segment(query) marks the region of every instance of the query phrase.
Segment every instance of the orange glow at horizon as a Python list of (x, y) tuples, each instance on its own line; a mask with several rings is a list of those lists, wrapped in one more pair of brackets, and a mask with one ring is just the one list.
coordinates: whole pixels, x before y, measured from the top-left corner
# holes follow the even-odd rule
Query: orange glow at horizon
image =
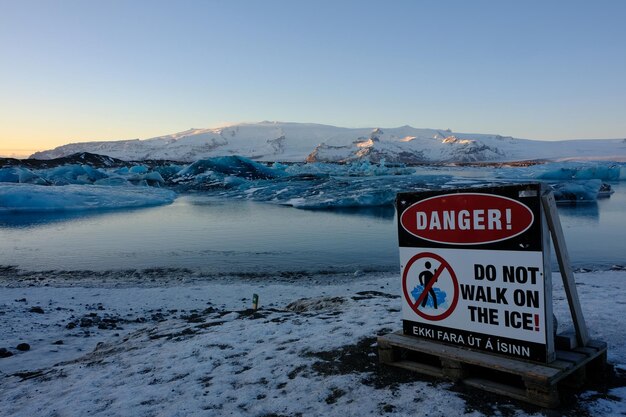
[(16, 158), (21, 159), (25, 158), (40, 150), (38, 149), (10, 149), (0, 148), (0, 157)]

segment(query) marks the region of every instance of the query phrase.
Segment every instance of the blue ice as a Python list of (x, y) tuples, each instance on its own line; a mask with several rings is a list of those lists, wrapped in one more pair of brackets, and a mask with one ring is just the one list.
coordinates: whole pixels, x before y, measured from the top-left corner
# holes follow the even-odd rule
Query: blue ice
[(225, 156), (200, 160), (188, 165), (174, 163), (140, 164), (129, 167), (107, 168), (95, 168), (87, 165), (73, 164), (47, 169), (30, 169), (19, 167), (0, 168), (0, 183), (63, 185), (71, 184), (122, 187), (135, 186), (169, 188), (179, 192), (204, 192), (225, 198), (251, 200), (291, 206), (304, 209), (321, 209), (392, 206), (398, 192), (492, 185), (524, 181), (542, 181), (552, 186), (558, 202), (580, 202), (595, 201), (603, 181), (616, 181), (626, 179), (625, 164), (602, 162), (571, 162), (540, 164), (527, 167), (505, 168), (420, 166), (411, 167), (395, 164), (360, 162), (345, 164), (321, 163), (305, 163), (293, 164), (275, 163), (268, 165), (238, 156)]
[[(435, 287), (430, 287), (434, 290), (435, 296), (437, 300), (438, 308), (443, 306), (446, 300), (447, 294), (439, 289)], [(418, 284), (411, 292), (412, 297), (416, 302), (424, 290), (423, 286)], [(431, 295), (428, 293), (427, 298), (426, 306), (434, 309), (434, 302)]]
[(117, 187), (90, 185), (47, 186), (27, 184), (16, 184), (2, 183), (0, 187), (0, 212), (30, 212), (68, 210), (84, 210), (133, 208), (169, 204), (173, 202), (176, 197), (176, 193), (172, 191), (147, 187)]
[(594, 180), (571, 182), (563, 182), (551, 185), (555, 198), (559, 203), (570, 203), (593, 202), (597, 200), (602, 182), (598, 179)]
[(9, 167), (5, 168), (0, 168), (0, 182), (19, 183), (27, 183), (44, 185), (48, 183), (38, 175), (26, 168), (18, 167)]

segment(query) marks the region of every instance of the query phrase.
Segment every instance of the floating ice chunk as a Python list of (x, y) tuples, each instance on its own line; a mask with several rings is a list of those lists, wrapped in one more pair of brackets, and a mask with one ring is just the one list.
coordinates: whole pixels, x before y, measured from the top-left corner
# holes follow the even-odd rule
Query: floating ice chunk
[(8, 168), (1, 168), (0, 171), (0, 182), (19, 183), (20, 174), (19, 171), (21, 168), (10, 167)]
[(44, 185), (48, 184), (46, 181), (27, 168), (17, 167), (9, 167), (0, 169), (0, 182), (19, 183), (27, 183)]
[(319, 163), (295, 164), (284, 168), (285, 172), (291, 175), (314, 174), (319, 174), (343, 176), (376, 176), (399, 175), (405, 175), (414, 173), (415, 169), (406, 167), (402, 165), (387, 166), (383, 160), (380, 164), (374, 164), (368, 161), (354, 162), (347, 164)]
[(105, 179), (98, 180), (94, 182), (95, 185), (110, 186), (129, 186), (131, 185), (127, 179), (122, 177), (114, 176), (116, 177), (103, 178)]
[(208, 171), (225, 176), (235, 176), (244, 178), (249, 180), (268, 179), (274, 178), (282, 176), (282, 172), (271, 168), (246, 158), (238, 156), (225, 156), (200, 160), (193, 163), (179, 172), (179, 176), (195, 176), (204, 173)]
[(0, 212), (26, 212), (72, 210), (110, 209), (131, 208), (169, 204), (173, 202), (177, 194), (172, 191), (147, 187), (115, 187), (92, 185), (47, 186), (24, 184), (0, 184)]
[(158, 172), (161, 176), (166, 182), (170, 180), (177, 175), (179, 171), (183, 170), (183, 166), (171, 164), (172, 165), (164, 165), (153, 167), (152, 170), (154, 172)]
[(150, 169), (146, 166), (142, 165), (132, 166), (128, 171), (131, 173), (136, 174), (146, 174), (149, 170)]
[(602, 183), (599, 188), (597, 197), (600, 198), (607, 198), (611, 196), (611, 195), (615, 193), (610, 184), (604, 183)]
[(574, 203), (593, 202), (597, 201), (598, 196), (602, 183), (600, 180), (588, 180), (590, 181), (568, 182), (560, 183), (551, 185), (556, 201), (561, 204), (568, 203)]
[(531, 168), (536, 171), (536, 178), (544, 180), (587, 180), (596, 179), (606, 181), (615, 181), (626, 178), (622, 177), (624, 167), (619, 164), (613, 163), (581, 163), (568, 162), (556, 164), (548, 164)]
[(127, 178), (128, 181), (134, 184), (145, 184), (151, 186), (162, 186), (165, 182), (161, 175), (157, 172), (145, 172), (147, 173), (129, 175)]
[(72, 165), (65, 165), (50, 169), (40, 171), (40, 175), (51, 183), (55, 185), (80, 184), (89, 184), (109, 176), (105, 173), (88, 165), (82, 165), (74, 164)]
[(236, 198), (263, 201), (300, 208), (316, 209), (321, 208), (346, 208), (392, 206), (397, 192), (408, 190), (422, 190), (428, 188), (437, 188), (445, 186), (452, 178), (447, 175), (436, 176), (432, 175), (411, 175), (360, 177), (337, 177), (326, 175), (319, 175), (304, 174), (272, 180), (246, 181), (238, 179), (242, 182), (235, 187), (224, 188), (216, 194), (228, 198)]
[(347, 196), (333, 195), (304, 198), (293, 198), (287, 201), (283, 204), (298, 208), (314, 209), (333, 208), (373, 207), (392, 205), (397, 193), (391, 190), (379, 190), (377, 191), (359, 195), (357, 193)]

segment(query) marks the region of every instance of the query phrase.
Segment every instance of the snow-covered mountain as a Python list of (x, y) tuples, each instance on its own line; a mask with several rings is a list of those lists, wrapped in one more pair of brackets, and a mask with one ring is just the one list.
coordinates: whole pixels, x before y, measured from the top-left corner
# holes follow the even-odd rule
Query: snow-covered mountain
[(453, 132), (449, 130), (421, 129), (405, 126), (394, 128), (345, 128), (316, 124), (273, 122), (245, 123), (225, 127), (205, 129), (192, 129), (175, 134), (147, 139), (74, 143), (33, 154), (30, 158), (41, 159), (52, 159), (83, 152), (99, 154), (125, 160), (161, 159), (188, 162), (215, 156), (238, 155), (261, 161), (302, 162), (346, 162), (360, 160), (407, 163), (474, 162), (488, 162), (536, 159), (599, 159), (626, 160), (626, 139), (549, 141), (539, 141), (485, 134), (470, 134)]

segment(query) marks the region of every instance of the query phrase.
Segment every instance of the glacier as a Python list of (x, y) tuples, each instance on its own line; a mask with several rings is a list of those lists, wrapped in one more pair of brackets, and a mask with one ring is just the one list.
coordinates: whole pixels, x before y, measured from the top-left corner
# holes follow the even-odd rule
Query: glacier
[(299, 163), (263, 163), (240, 156), (233, 155), (198, 160), (188, 165), (164, 161), (146, 161), (118, 166), (94, 166), (74, 163), (48, 168), (30, 168), (15, 166), (0, 168), (0, 182), (3, 186), (1, 207), (5, 210), (41, 210), (134, 207), (172, 202), (177, 193), (205, 193), (218, 198), (258, 201), (304, 209), (325, 209), (392, 206), (397, 192), (493, 185), (525, 181), (541, 181), (552, 187), (558, 203), (587, 203), (596, 201), (599, 196), (610, 196), (610, 183), (626, 180), (626, 164), (617, 162), (568, 162), (533, 164), (528, 166), (490, 165), (427, 165), (409, 166), (395, 162), (360, 160), (342, 164), (321, 162)]
[(33, 154), (31, 158), (45, 160), (67, 156), (81, 152), (104, 155), (126, 161), (165, 160), (190, 163), (203, 159), (235, 155), (239, 155), (256, 161), (301, 163), (306, 162), (335, 162), (346, 163), (360, 161), (414, 164), (425, 163), (496, 162), (548, 159), (553, 160), (577, 159), (616, 160), (626, 161), (626, 139), (544, 141), (516, 138), (494, 134), (483, 134), (454, 132), (449, 129), (429, 129), (404, 126), (389, 128), (374, 127), (362, 128), (347, 128), (318, 124), (263, 121), (259, 123), (244, 123), (205, 129), (193, 129), (173, 134), (143, 140), (135, 139), (129, 140), (74, 143)]

